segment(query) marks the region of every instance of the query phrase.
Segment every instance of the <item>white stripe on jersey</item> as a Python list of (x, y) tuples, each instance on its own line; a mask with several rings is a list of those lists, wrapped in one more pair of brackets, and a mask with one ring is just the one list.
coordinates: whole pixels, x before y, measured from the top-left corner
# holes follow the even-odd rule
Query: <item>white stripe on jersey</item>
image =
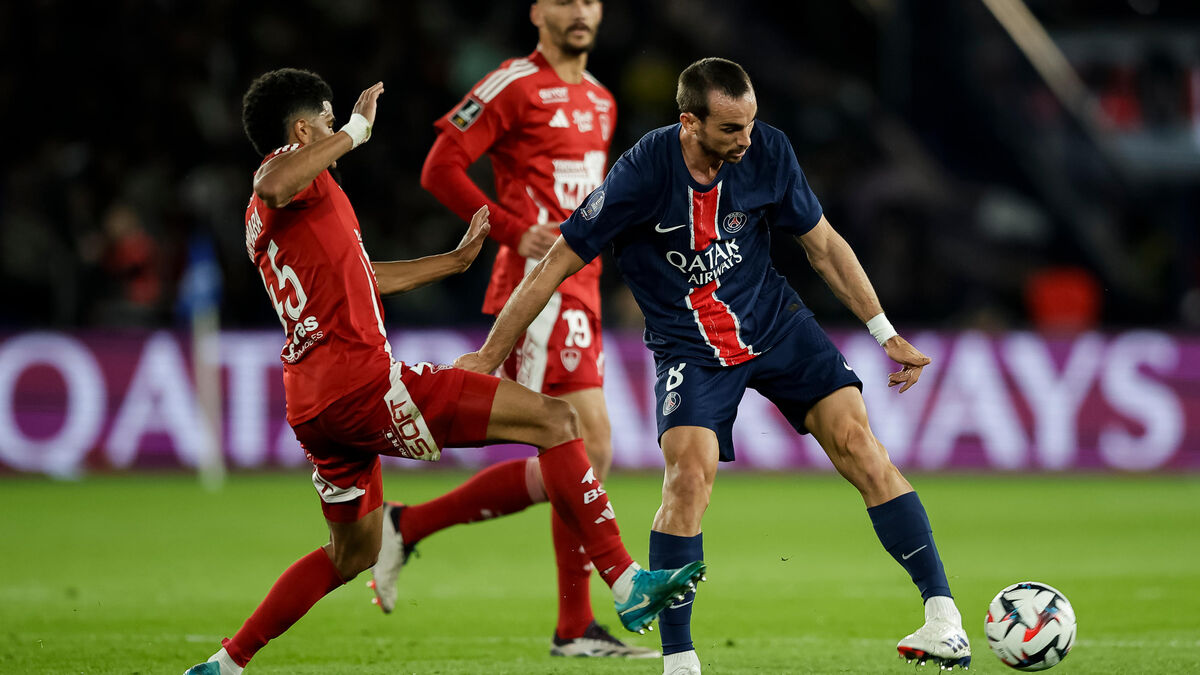
[[(697, 239), (697, 233), (694, 210), (695, 200), (694, 196), (695, 192), (691, 186), (688, 186), (688, 215), (690, 239), (690, 243), (693, 251), (699, 251)], [(712, 189), (716, 191), (715, 199), (718, 206), (714, 211), (712, 224), (715, 237), (718, 241), (721, 239), (720, 227), (717, 221), (719, 214), (719, 207), (721, 196), (723, 189), (723, 181), (721, 181)]]
[(519, 67), (523, 68), (532, 63), (525, 59), (515, 59), (509, 66), (495, 70), (484, 79), (477, 87), (474, 93), (479, 94), (494, 84), (508, 75), (514, 67)]
[[(755, 351), (753, 346), (745, 343), (741, 335), (741, 326), (740, 319), (728, 304), (716, 296), (715, 289), (712, 298), (723, 306), (728, 314), (733, 319), (735, 331), (734, 334), (740, 348), (745, 349), (751, 357), (760, 355)], [(717, 291), (722, 286), (719, 278), (716, 281)]]
[[(691, 310), (691, 318), (696, 320), (696, 329), (700, 331), (700, 336), (703, 337), (705, 344), (713, 348), (713, 357), (716, 358), (716, 363), (723, 365), (731, 365), (726, 363), (724, 358), (721, 358), (721, 348), (713, 344), (713, 341), (708, 339), (708, 331), (704, 329), (704, 322), (700, 321), (700, 310), (691, 304), (691, 293), (687, 293), (683, 299), (688, 305), (688, 309)], [(713, 295), (713, 299), (716, 300), (716, 295)], [(738, 342), (743, 341), (738, 338)]]
[(386, 331), (383, 323), (378, 289), (375, 285), (376, 279), (374, 274), (370, 266), (365, 250), (360, 244), (363, 255), (359, 258), (367, 277), (368, 285), (372, 290), (371, 297), (372, 308), (376, 318), (378, 328), (383, 339), (385, 352), (390, 356), (392, 355), (390, 344), (387, 338)]
[(598, 86), (603, 86), (591, 73), (585, 70), (582, 74), (583, 78), (594, 84)]
[(507, 68), (497, 71), (486, 79), (474, 92), (477, 98), (483, 103), (488, 103), (504, 89), (507, 85), (516, 80), (535, 73), (539, 71), (539, 67), (525, 59), (520, 59), (515, 61)]
[[(720, 288), (720, 280), (718, 279), (713, 282), (715, 286), (711, 299), (722, 306), (727, 314), (732, 318), (734, 325), (734, 335), (739, 346), (752, 356), (758, 356), (752, 345), (745, 344), (740, 334), (740, 320), (727, 303), (716, 296), (716, 290)], [(730, 365), (721, 355), (719, 347), (712, 342), (701, 320), (698, 309), (693, 306), (690, 291), (685, 297), (685, 301), (692, 314), (698, 330), (706, 345), (713, 349), (714, 355), (722, 366)]]

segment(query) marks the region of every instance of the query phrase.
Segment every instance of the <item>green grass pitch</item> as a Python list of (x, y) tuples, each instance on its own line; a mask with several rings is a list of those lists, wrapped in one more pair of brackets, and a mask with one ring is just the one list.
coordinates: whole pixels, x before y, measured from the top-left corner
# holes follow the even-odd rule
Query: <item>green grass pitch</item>
[[(23, 478), (0, 479), (0, 673), (176, 674), (214, 652), (221, 637), (233, 634), (286, 565), (325, 541), (324, 525), (306, 470), (292, 472), (232, 476), (223, 492), (209, 493), (184, 474), (95, 476), (75, 483)], [(928, 511), (973, 645), (975, 673), (1011, 672), (990, 654), (981, 625), (990, 598), (1008, 583), (1031, 579), (1057, 586), (1074, 603), (1079, 619), (1079, 643), (1055, 673), (1200, 673), (1200, 477), (912, 475)], [(894, 643), (922, 622), (920, 600), (903, 571), (881, 550), (854, 490), (834, 475), (755, 475), (724, 472), (719, 476), (704, 530), (710, 580), (700, 588), (693, 628), (706, 673), (907, 673), (915, 669), (896, 657)], [(547, 505), (508, 518), (450, 529), (425, 541), (402, 577), (398, 612), (386, 617), (370, 604), (364, 575), (327, 597), (292, 629), (260, 652), (248, 673), (276, 674), (467, 673), (660, 673), (661, 662), (570, 660), (547, 656), (555, 609)], [(659, 498), (661, 475), (617, 473), (607, 482), (628, 547), (636, 558), (645, 562), (649, 526)], [(388, 497), (418, 502), (440, 494), (466, 477), (463, 472), (389, 472), (384, 479)], [(594, 608), (600, 621), (619, 628), (603, 583), (593, 581)], [(657, 647), (657, 633), (630, 640)]]

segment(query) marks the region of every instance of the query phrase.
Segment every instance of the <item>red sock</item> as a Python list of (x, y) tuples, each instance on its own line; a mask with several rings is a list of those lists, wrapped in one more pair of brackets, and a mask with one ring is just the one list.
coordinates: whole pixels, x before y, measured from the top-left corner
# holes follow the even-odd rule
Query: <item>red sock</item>
[(570, 639), (581, 637), (586, 629), (594, 620), (590, 598), (590, 575), (593, 567), (581, 544), (557, 512), (552, 512), (552, 536), (557, 568), (558, 594), (558, 619), (556, 634), (559, 638)]
[(545, 489), (555, 510), (562, 518), (567, 528), (578, 538), (602, 578), (611, 586), (620, 575), (633, 562), (621, 541), (616, 518), (607, 496), (594, 474), (586, 454), (582, 440), (577, 439), (546, 449), (538, 457)]
[(504, 461), (481, 470), (457, 488), (431, 501), (406, 507), (398, 525), (405, 545), (412, 545), (429, 535), (448, 527), (502, 516), (520, 511), (537, 502), (546, 500), (533, 474), (537, 467), (531, 464), (533, 458)]
[(302, 617), (317, 601), (344, 583), (325, 551), (319, 548), (293, 563), (278, 579), (258, 607), (232, 639), (224, 639), (222, 645), (237, 664), (243, 667), (270, 640), (282, 634)]

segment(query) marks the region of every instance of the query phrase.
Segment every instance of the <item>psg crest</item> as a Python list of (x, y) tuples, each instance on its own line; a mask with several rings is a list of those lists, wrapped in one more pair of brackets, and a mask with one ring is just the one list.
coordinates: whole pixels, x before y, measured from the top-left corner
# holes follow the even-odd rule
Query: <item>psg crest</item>
[(727, 214), (722, 223), (722, 226), (725, 231), (731, 234), (738, 232), (744, 226), (748, 219), (745, 213), (738, 211)]
[(667, 416), (676, 410), (681, 402), (681, 396), (676, 392), (669, 392), (664, 399), (662, 410), (663, 416)]

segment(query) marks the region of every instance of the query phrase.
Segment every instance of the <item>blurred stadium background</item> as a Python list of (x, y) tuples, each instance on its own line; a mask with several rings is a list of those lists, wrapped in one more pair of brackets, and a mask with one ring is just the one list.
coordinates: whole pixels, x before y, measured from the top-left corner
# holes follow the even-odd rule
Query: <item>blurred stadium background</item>
[[(1183, 469), (1200, 467), (1200, 14), (1194, 3), (1141, 0), (1092, 2), (900, 1), (719, 3), (696, 2), (610, 3), (589, 68), (619, 97), (615, 155), (648, 130), (674, 121), (674, 78), (684, 64), (715, 53), (744, 63), (760, 91), (761, 118), (786, 130), (826, 211), (861, 256), (894, 323), (937, 360), (920, 388), (902, 399), (869, 389), (876, 426), (901, 463), (925, 467)], [(245, 256), (241, 220), (256, 159), (240, 128), (240, 96), (253, 76), (282, 64), (313, 68), (330, 80), (343, 116), (365, 83), (387, 82), (375, 139), (340, 167), (376, 260), (416, 257), (453, 247), (464, 226), (418, 186), (418, 174), (436, 119), (501, 58), (530, 52), (536, 39), (524, 2), (309, 2), (6, 3), (0, 11), (5, 61), (0, 90), (29, 126), (12, 133), (0, 183), (0, 336), (0, 470), (70, 475), (95, 469), (194, 464), (206, 450), (197, 409), (210, 408), (211, 440), (236, 467), (302, 462), (283, 420), (275, 319)], [(464, 275), (385, 302), (396, 353), (409, 360), (448, 360), (474, 345), (490, 320), (478, 310), (490, 265), (483, 262)], [(655, 465), (638, 311), (611, 268), (605, 278), (612, 401), (628, 424), (617, 444), (618, 467)], [(796, 244), (780, 240), (775, 258), (869, 382), (882, 382), (880, 354), (808, 266)], [(743, 418), (744, 444), (766, 432), (765, 449), (746, 449), (747, 466), (819, 465), (755, 398)], [(218, 344), (193, 344), (194, 327), (225, 330)], [(487, 161), (473, 168), (489, 185)]]
[[(674, 122), (674, 77), (694, 59), (715, 54), (741, 62), (757, 84), (761, 118), (786, 131), (831, 221), (855, 247), (896, 326), (935, 360), (917, 388), (898, 398), (884, 386), (887, 363), (874, 342), (824, 287), (793, 242), (777, 241), (776, 260), (863, 377), (874, 426), (901, 468), (939, 480), (967, 473), (1037, 494), (1047, 483), (1142, 473), (1136, 490), (1180, 489), (1179, 511), (1148, 513), (1196, 532), (1200, 459), (1200, 5), (1181, 0), (865, 0), (791, 2), (686, 0), (610, 2), (588, 68), (615, 93), (619, 107), (613, 158), (650, 129)], [(256, 158), (240, 127), (240, 96), (257, 73), (287, 65), (314, 69), (331, 83), (342, 118), (362, 88), (378, 79), (387, 83), (373, 140), (341, 164), (342, 181), (358, 212), (368, 250), (376, 260), (416, 257), (451, 248), (465, 226), (418, 186), (420, 166), (435, 133), (431, 123), (502, 59), (531, 52), (536, 38), (524, 2), (333, 0), (80, 3), (46, 0), (0, 4), (0, 94), (9, 108), (8, 156), (0, 175), (0, 490), (34, 496), (50, 489), (71, 508), (73, 495), (125, 494), (131, 480), (198, 471), (212, 487), (262, 469), (287, 471), (304, 488), (303, 456), (283, 417), (278, 325), (244, 252), (242, 218)], [(648, 355), (640, 345), (641, 317), (611, 267), (604, 278), (609, 405), (614, 419), (616, 474), (657, 470)], [(477, 345), (491, 320), (479, 312), (490, 264), (482, 263), (464, 275), (384, 302), (394, 353), (406, 360), (448, 361)], [(810, 439), (797, 439), (769, 406), (752, 392), (740, 405), (737, 472), (829, 472), (828, 462)], [(502, 447), (448, 454), (440, 467), (389, 462), (405, 486), (422, 473), (469, 468), (529, 449)], [(0, 590), (6, 626), (38, 600), (13, 585)], [(11, 501), (0, 529), (6, 547), (24, 534)], [(22, 671), (23, 636), (0, 655), (0, 670)], [(625, 512), (628, 531), (639, 532), (650, 514)], [(1179, 640), (1200, 660), (1193, 631)], [(486, 162), (472, 169), (488, 185)]]

